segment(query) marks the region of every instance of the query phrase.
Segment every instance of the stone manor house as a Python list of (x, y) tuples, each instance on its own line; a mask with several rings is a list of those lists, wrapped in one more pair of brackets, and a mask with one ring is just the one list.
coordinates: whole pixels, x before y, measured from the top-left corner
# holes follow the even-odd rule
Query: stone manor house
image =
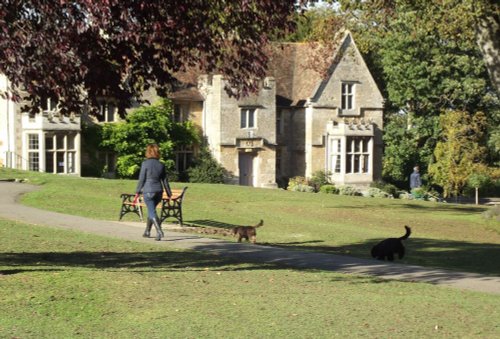
[[(199, 126), (215, 159), (231, 174), (227, 183), (259, 187), (276, 187), (281, 180), (295, 176), (311, 177), (318, 170), (329, 172), (334, 183), (364, 186), (381, 177), (383, 113), (384, 100), (350, 33), (346, 32), (338, 47), (332, 62), (325, 74), (310, 66), (312, 52), (309, 44), (293, 43), (283, 44), (271, 57), (269, 72), (258, 92), (250, 96), (238, 99), (229, 96), (224, 89), (225, 81), (221, 75), (198, 75), (195, 81), (172, 93), (170, 98), (174, 104), (174, 119), (181, 121), (189, 119)], [(80, 175), (82, 166), (88, 159), (82, 149), (81, 120), (87, 118), (84, 113), (65, 116), (58, 114), (56, 103), (48, 101), (35, 117), (21, 112), (20, 105), (0, 97), (0, 166), (53, 173)], [(116, 109), (107, 102), (103, 102), (100, 114), (93, 118), (96, 122), (111, 122), (117, 119)], [(177, 150), (177, 170), (182, 171), (193, 157), (194, 148)], [(102, 154), (109, 168), (113, 168), (114, 155)], [(8, 80), (0, 75), (0, 89), (6, 89)]]

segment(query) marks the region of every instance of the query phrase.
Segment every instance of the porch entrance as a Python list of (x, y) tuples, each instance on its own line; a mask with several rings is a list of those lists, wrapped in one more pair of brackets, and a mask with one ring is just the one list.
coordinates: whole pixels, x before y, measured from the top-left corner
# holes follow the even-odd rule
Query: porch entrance
[(255, 155), (252, 153), (247, 153), (239, 152), (239, 184), (245, 186), (253, 186), (253, 162)]

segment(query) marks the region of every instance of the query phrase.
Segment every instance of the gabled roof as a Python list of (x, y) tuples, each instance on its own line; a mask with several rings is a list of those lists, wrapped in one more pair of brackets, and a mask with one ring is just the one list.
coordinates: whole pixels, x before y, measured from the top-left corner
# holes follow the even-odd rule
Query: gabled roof
[[(338, 63), (340, 50), (352, 44), (364, 65), (364, 61), (353, 41), (351, 34), (347, 31), (341, 40), (336, 44), (336, 48), (326, 48), (316, 43), (278, 43), (271, 46), (268, 68), (268, 76), (275, 77), (276, 89), (276, 102), (278, 106), (304, 106), (309, 98), (313, 98), (319, 93)], [(200, 101), (204, 99), (197, 89), (195, 80), (199, 74), (193, 70), (184, 74), (178, 74), (180, 81), (185, 84), (192, 84), (172, 93), (171, 98)]]
[(278, 45), (273, 46), (273, 51), (270, 57), (268, 75), (274, 77), (276, 82), (276, 93), (278, 100), (277, 104), (283, 106), (302, 106), (307, 98), (311, 97), (313, 91), (322, 80), (322, 74), (311, 67), (308, 61), (311, 57), (311, 49), (312, 45), (308, 43), (283, 43)]

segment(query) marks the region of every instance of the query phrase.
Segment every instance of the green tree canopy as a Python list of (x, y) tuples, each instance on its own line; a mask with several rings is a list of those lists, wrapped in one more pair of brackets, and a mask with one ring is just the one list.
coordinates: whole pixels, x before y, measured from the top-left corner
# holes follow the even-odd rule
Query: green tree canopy
[(438, 117), (418, 118), (413, 120), (413, 126), (409, 127), (406, 115), (402, 114), (396, 114), (390, 116), (384, 130), (384, 134), (383, 138), (385, 146), (383, 162), (383, 176), (386, 181), (392, 182), (397, 184), (401, 187), (408, 187), (408, 178), (415, 165), (419, 165), (423, 176), (427, 171), (427, 165), (431, 162), (436, 144), (440, 131)]
[(480, 166), (484, 166), (484, 162), (486, 157), (486, 148), (481, 146), (487, 122), (485, 115), (481, 112), (471, 115), (463, 111), (447, 111), (440, 116), (440, 126), (443, 132), (440, 140), (436, 146), (434, 153), (435, 161), (429, 165), (429, 174), (434, 182), (444, 188), (444, 197), (451, 195), (457, 196), (461, 194), (468, 181), (471, 174), (475, 172)]
[(111, 149), (117, 153), (117, 173), (120, 177), (129, 178), (134, 177), (138, 174), (141, 164), (144, 159), (144, 154), (147, 144), (152, 143), (156, 143), (160, 146), (161, 160), (169, 170), (173, 170), (174, 164), (173, 152), (176, 147), (182, 145), (189, 145), (199, 142), (199, 138), (198, 133), (191, 122), (180, 123), (176, 123), (171, 120), (172, 112), (172, 104), (170, 100), (163, 99), (159, 102), (150, 106), (143, 106), (136, 109), (126, 116), (126, 120), (122, 122), (105, 124), (103, 130), (103, 137), (102, 146)]

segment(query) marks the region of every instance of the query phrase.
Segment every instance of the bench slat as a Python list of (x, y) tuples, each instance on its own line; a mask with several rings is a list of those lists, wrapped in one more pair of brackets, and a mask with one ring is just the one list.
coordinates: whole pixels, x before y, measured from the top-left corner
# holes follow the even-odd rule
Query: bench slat
[[(177, 219), (181, 226), (183, 225), (182, 206), (183, 199), (187, 186), (182, 189), (172, 189), (172, 195), (170, 198), (164, 193), (162, 197), (162, 201), (158, 204), (157, 208), (161, 209), (160, 216), (161, 222), (170, 217)], [(133, 213), (137, 214), (142, 222), (143, 220), (143, 209), (146, 205), (141, 194), (137, 203), (134, 203), (135, 194), (123, 193), (121, 194), (122, 202), (119, 218), (119, 222), (123, 217), (123, 216), (129, 213)]]

